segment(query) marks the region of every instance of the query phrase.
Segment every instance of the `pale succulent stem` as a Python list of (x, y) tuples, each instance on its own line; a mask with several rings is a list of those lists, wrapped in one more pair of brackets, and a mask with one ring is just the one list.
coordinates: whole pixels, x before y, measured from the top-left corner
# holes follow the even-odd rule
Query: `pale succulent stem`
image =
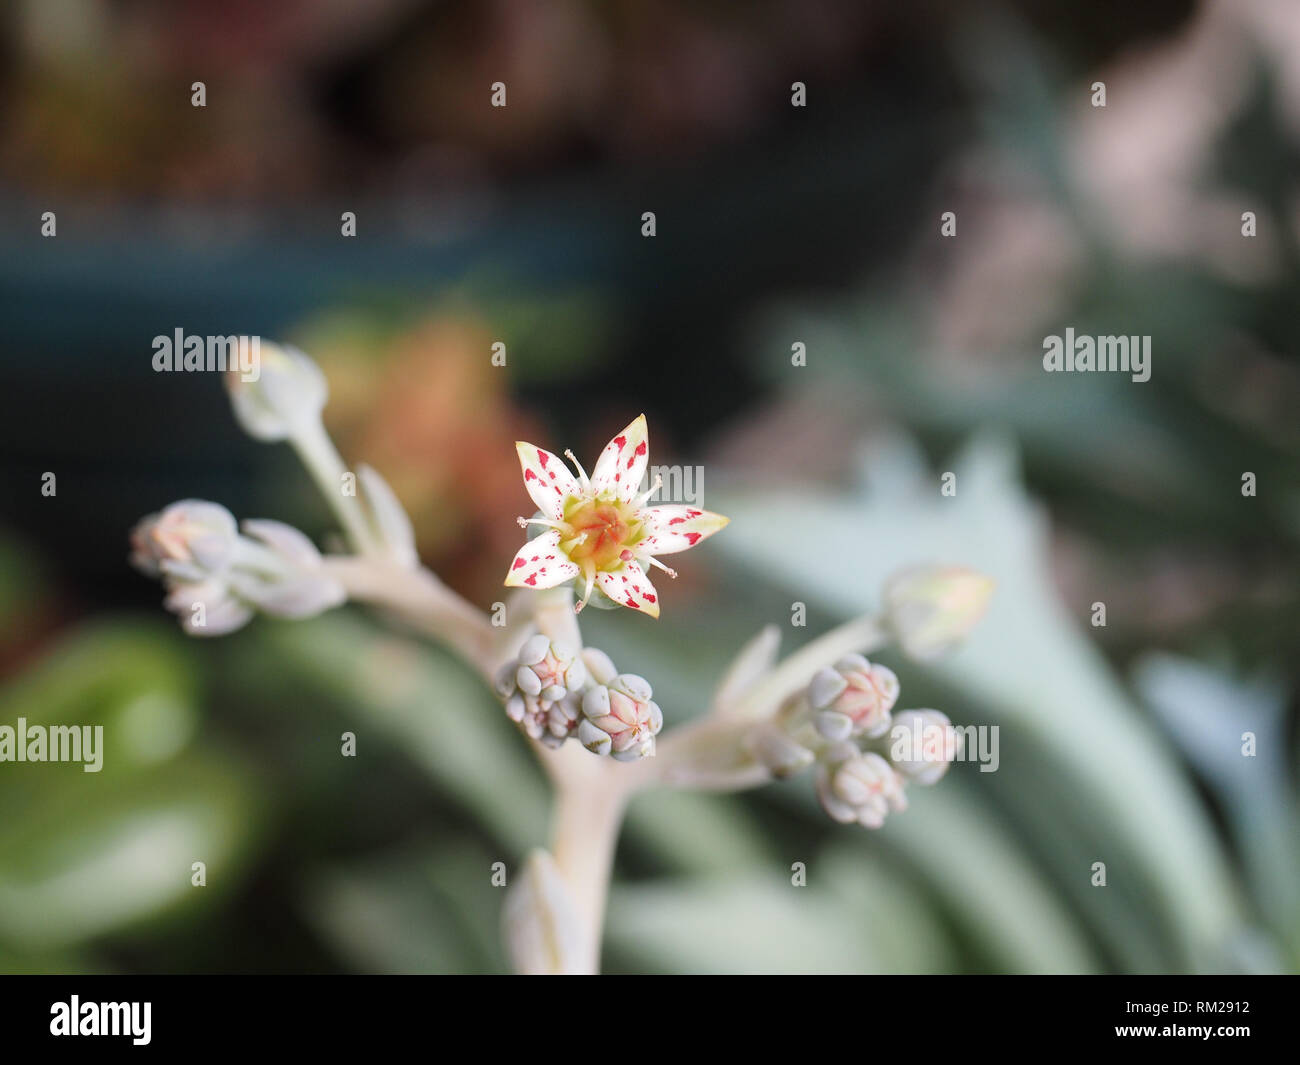
[[(551, 852), (569, 890), (582, 927), (583, 955), (580, 971), (591, 974), (598, 973), (605, 911), (614, 857), (626, 803), (626, 789), (609, 771), (620, 767), (608, 765), (603, 759), (595, 763), (596, 772), (571, 776), (557, 785), (553, 818)], [(589, 760), (595, 761), (594, 756), (582, 751)]]
[(712, 769), (686, 768), (679, 769), (665, 768), (655, 783), (670, 787), (688, 788), (692, 790), (720, 793), (732, 793), (754, 789), (772, 782), (774, 776), (764, 765), (753, 763), (739, 768), (722, 770)]
[(427, 569), (413, 569), (379, 559), (327, 556), (323, 561), (324, 571), (342, 585), (351, 599), (388, 609), (408, 623), (451, 647), (471, 663), (491, 682), (495, 666), (495, 634), (485, 615), (477, 608), (447, 587)]
[(561, 587), (536, 593), (534, 597), (534, 620), (539, 631), (555, 642), (566, 646), (575, 651), (580, 651), (583, 646), (581, 634), (573, 608), (573, 594), (569, 587)]
[(349, 542), (358, 553), (367, 556), (382, 555), (382, 548), (370, 526), (360, 500), (356, 495), (345, 495), (343, 476), (348, 470), (328, 433), (319, 421), (313, 421), (296, 432), (289, 440), (337, 518)]
[(766, 768), (742, 756), (729, 763), (711, 756), (711, 752), (721, 752), (730, 757), (734, 751), (743, 750), (746, 738), (755, 725), (773, 718), (787, 700), (801, 692), (819, 668), (849, 653), (872, 653), (887, 642), (887, 635), (876, 616), (864, 616), (837, 627), (790, 655), (727, 704), (667, 734), (658, 743), (657, 757), (629, 766), (627, 786), (638, 790), (656, 786), (685, 787), (714, 791), (738, 791), (758, 786), (772, 779)]
[[(550, 850), (569, 889), (582, 925), (584, 973), (596, 973), (599, 967), (603, 923), (613, 861), (632, 778), (624, 772), (629, 767), (617, 764), (569, 744), (554, 752), (538, 747), (538, 754), (556, 789)], [(559, 588), (535, 595), (534, 618), (538, 630), (554, 641), (580, 651), (582, 640), (570, 588)]]

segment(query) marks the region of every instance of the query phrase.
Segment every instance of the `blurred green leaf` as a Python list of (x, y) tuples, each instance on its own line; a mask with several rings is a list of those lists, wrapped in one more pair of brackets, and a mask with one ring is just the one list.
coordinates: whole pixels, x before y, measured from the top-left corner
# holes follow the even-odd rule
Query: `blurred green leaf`
[[(1213, 666), (1169, 654), (1148, 654), (1138, 662), (1134, 676), (1139, 690), (1222, 800), (1265, 917), (1288, 939), (1294, 964), (1300, 965), (1300, 819), (1289, 780), (1283, 692), (1277, 683), (1261, 678), (1251, 681), (1238, 680)], [(1251, 733), (1252, 745), (1248, 755), (1246, 734)]]
[(443, 790), (457, 799), (519, 856), (543, 838), (551, 803), (540, 772), (522, 736), (481, 681), (447, 653), (419, 645), (348, 612), (336, 612), (306, 623), (265, 626), (262, 667), (280, 669), (291, 663), (294, 673), (344, 706), (405, 754)]
[[(198, 716), (185, 670), (184, 639), (169, 626), (105, 622), (74, 633), (28, 673), (0, 692), (0, 723), (14, 727), (21, 716), (31, 725), (85, 725), (103, 727), (102, 766), (94, 773), (80, 763), (0, 763), (0, 939), (30, 951), (68, 947), (233, 888), (258, 825), (256, 784), (236, 761), (215, 751), (186, 752)], [(191, 885), (192, 862), (207, 864), (207, 887)]]

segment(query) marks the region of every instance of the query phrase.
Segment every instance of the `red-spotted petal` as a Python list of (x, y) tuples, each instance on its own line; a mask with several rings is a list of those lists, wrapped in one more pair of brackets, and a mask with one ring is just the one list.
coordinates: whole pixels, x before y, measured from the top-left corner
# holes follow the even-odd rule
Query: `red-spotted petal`
[(515, 556), (505, 581), (505, 586), (541, 589), (556, 586), (577, 576), (580, 572), (579, 567), (562, 554), (558, 546), (561, 534), (559, 530), (551, 530), (527, 542)]
[(648, 464), (648, 431), (645, 417), (643, 413), (611, 440), (602, 451), (590, 478), (593, 489), (597, 494), (612, 492), (624, 501), (630, 501), (637, 493)]
[(552, 453), (520, 440), (516, 446), (527, 491), (543, 515), (552, 519), (561, 519), (563, 510), (563, 501), (570, 495), (578, 494), (577, 482), (563, 461)]
[(644, 522), (646, 535), (637, 546), (637, 551), (645, 555), (655, 556), (680, 552), (688, 549), (727, 525), (729, 521), (727, 517), (695, 507), (683, 505), (663, 505), (643, 509), (639, 515)]
[(642, 568), (634, 560), (623, 564), (618, 570), (598, 573), (595, 580), (607, 597), (614, 602), (657, 618), (659, 614), (658, 594)]

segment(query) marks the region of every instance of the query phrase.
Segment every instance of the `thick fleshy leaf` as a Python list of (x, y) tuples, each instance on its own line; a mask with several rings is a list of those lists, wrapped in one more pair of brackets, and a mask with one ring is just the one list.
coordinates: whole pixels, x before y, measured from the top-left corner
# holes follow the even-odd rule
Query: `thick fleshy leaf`
[(646, 525), (647, 536), (637, 545), (640, 552), (652, 556), (681, 552), (688, 549), (727, 525), (729, 521), (727, 517), (695, 507), (675, 504), (647, 508), (641, 511), (641, 516)]
[(611, 440), (603, 450), (591, 475), (592, 488), (597, 495), (612, 492), (625, 501), (629, 501), (636, 495), (647, 468), (648, 460), (648, 431), (645, 417), (643, 413)]
[(177, 614), (185, 632), (192, 636), (220, 636), (236, 630), (252, 619), (254, 612), (247, 604), (232, 596), (224, 584), (216, 580), (206, 582), (181, 584), (172, 589), (164, 601), (169, 610)]
[(284, 523), (266, 519), (245, 519), (242, 524), (244, 532), (279, 553), (295, 565), (306, 568), (314, 568), (320, 564), (321, 556), (313, 543), (297, 529)]
[(412, 568), (419, 564), (414, 531), (409, 517), (392, 489), (376, 470), (366, 464), (358, 464), (357, 471), (362, 497), (368, 508), (371, 519), (379, 539), (392, 558), (400, 564)]
[(656, 590), (642, 568), (634, 561), (628, 561), (616, 571), (598, 573), (596, 579), (597, 584), (608, 598), (614, 602), (657, 618), (659, 614), (658, 598)]
[(552, 453), (525, 442), (517, 441), (516, 446), (527, 491), (543, 515), (552, 519), (561, 519), (565, 497), (578, 493), (577, 482), (563, 461)]
[(556, 586), (577, 576), (580, 572), (579, 567), (564, 556), (559, 549), (560, 531), (551, 530), (531, 540), (522, 547), (514, 558), (505, 581), (506, 586), (540, 589)]
[(319, 573), (305, 573), (301, 576), (274, 582), (251, 599), (261, 610), (274, 616), (295, 619), (311, 617), (343, 603), (347, 597), (344, 588), (331, 578)]
[(713, 713), (722, 715), (745, 694), (761, 676), (769, 672), (775, 663), (780, 641), (780, 630), (774, 625), (768, 625), (743, 646), (733, 660), (718, 686), (713, 698)]

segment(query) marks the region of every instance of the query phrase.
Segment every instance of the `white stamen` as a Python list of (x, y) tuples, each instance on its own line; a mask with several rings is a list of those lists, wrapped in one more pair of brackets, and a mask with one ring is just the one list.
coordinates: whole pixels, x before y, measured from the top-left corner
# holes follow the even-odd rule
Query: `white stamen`
[(595, 576), (595, 566), (588, 560), (584, 566), (586, 580), (584, 593), (581, 599), (574, 608), (575, 615), (580, 612), (587, 604), (592, 594)]
[(562, 532), (571, 531), (570, 527), (567, 523), (538, 517), (528, 518), (521, 517), (516, 518), (517, 524), (522, 528), (526, 528), (530, 524), (537, 524), (560, 530)]
[(577, 469), (579, 474), (580, 484), (585, 494), (590, 494), (591, 486), (587, 473), (571, 450), (566, 449), (564, 453)]
[(636, 508), (641, 508), (649, 498), (653, 496), (662, 486), (662, 476), (656, 473), (653, 483), (647, 491), (635, 499), (632, 505)]
[(660, 569), (667, 573), (670, 577), (675, 579), (678, 573), (673, 569), (667, 566), (654, 557), (648, 556), (644, 556), (644, 561), (655, 567)]

